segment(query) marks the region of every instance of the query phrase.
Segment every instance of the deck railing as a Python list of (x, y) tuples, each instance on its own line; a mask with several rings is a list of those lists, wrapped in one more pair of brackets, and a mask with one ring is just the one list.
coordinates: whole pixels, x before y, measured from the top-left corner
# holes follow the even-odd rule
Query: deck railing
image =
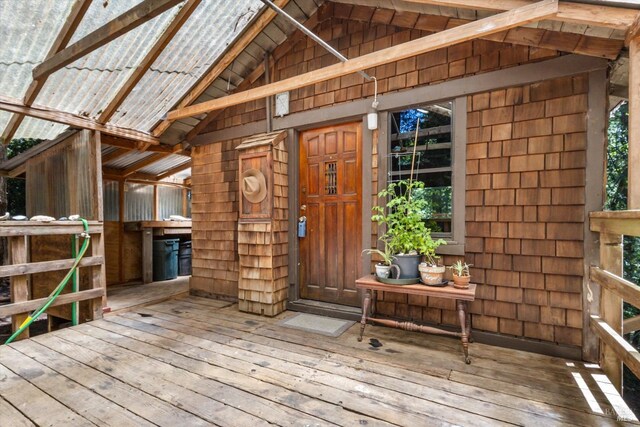
[[(34, 221), (1, 221), (0, 226), (0, 237), (7, 237), (11, 265), (0, 265), (0, 277), (10, 277), (11, 283), (11, 303), (0, 307), (0, 317), (12, 316), (12, 332), (16, 331), (29, 313), (43, 306), (47, 298), (31, 299), (30, 274), (67, 270), (74, 264), (74, 259), (70, 259), (36, 262), (29, 262), (30, 251), (30, 236), (77, 235), (83, 233), (83, 224), (79, 221), (55, 221), (46, 223)], [(92, 319), (100, 318), (102, 314), (103, 300), (106, 295), (106, 281), (104, 259), (103, 223), (89, 220), (89, 233), (91, 237), (90, 256), (86, 256), (79, 262), (79, 267), (92, 267), (90, 278), (91, 284), (90, 289), (60, 295), (50, 307), (88, 300), (92, 301), (90, 313)], [(29, 337), (27, 328), (19, 338)]]
[(640, 307), (640, 286), (621, 278), (623, 261), (622, 242), (623, 236), (640, 236), (640, 210), (633, 211), (619, 211), (591, 212), (590, 217), (590, 230), (600, 233), (600, 267), (592, 266), (590, 270), (590, 280), (601, 286), (600, 315), (591, 315), (590, 324), (601, 340), (600, 361), (602, 368), (614, 385), (620, 390), (622, 385), (623, 363), (640, 379), (640, 353), (622, 337), (623, 332), (628, 332), (639, 322), (639, 318), (628, 319), (623, 328), (623, 302), (627, 302), (636, 307)]

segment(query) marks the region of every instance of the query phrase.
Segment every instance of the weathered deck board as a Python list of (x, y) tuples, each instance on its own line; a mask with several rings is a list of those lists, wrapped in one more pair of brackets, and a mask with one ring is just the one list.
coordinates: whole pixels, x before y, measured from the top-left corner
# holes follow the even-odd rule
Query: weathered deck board
[(189, 276), (180, 276), (175, 279), (144, 284), (129, 285), (111, 286), (107, 288), (107, 303), (112, 313), (128, 310), (151, 303), (170, 299), (180, 295), (188, 294), (189, 288)]
[(16, 374), (28, 380), (29, 382), (96, 425), (105, 426), (152, 426), (152, 424), (137, 416), (127, 410), (123, 410), (115, 404), (90, 390), (65, 377), (57, 375), (56, 372), (12, 348), (8, 348), (0, 353), (0, 363), (12, 367)]
[[(397, 391), (409, 393), (418, 396), (425, 394), (425, 390), (415, 386), (429, 387), (427, 399), (441, 403), (445, 406), (456, 404), (460, 405), (468, 411), (478, 410), (481, 414), (489, 412), (503, 414), (509, 420), (526, 423), (536, 419), (546, 423), (558, 420), (567, 423), (581, 423), (588, 425), (593, 422), (593, 417), (581, 411), (549, 405), (477, 387), (461, 384), (453, 385), (446, 377), (430, 376), (413, 372), (409, 376), (405, 370), (387, 366), (380, 367), (376, 364), (367, 364), (359, 359), (334, 353), (328, 356), (323, 350), (310, 351), (309, 347), (249, 334), (240, 339), (233, 340), (221, 339), (218, 333), (201, 329), (202, 323), (182, 319), (175, 317), (169, 320), (162, 319), (160, 313), (153, 317), (141, 317), (136, 314), (130, 313), (125, 316), (146, 323), (170, 330), (219, 342), (225, 341), (229, 345), (261, 354), (273, 356), (283, 360), (293, 360), (305, 366), (312, 366), (318, 370), (339, 374), (358, 381), (369, 382)], [(136, 328), (135, 324), (113, 319), (114, 321)], [(498, 402), (509, 410), (492, 404)], [(541, 414), (553, 420), (542, 418), (536, 414)], [(515, 413), (524, 419), (513, 418)], [(482, 401), (486, 405), (478, 405)]]
[(33, 385), (4, 366), (0, 364), (0, 395), (7, 401), (28, 418), (38, 425), (61, 425), (94, 426), (94, 424), (57, 401)]
[[(378, 338), (384, 345), (377, 349), (356, 340), (358, 324), (336, 339), (277, 325), (290, 312), (273, 319), (241, 313), (227, 302), (187, 296), (111, 316), (97, 321), (0, 347), (0, 414), (13, 425), (229, 425), (461, 425), (616, 425), (611, 406), (590, 376), (601, 371), (576, 362), (570, 367), (566, 360), (477, 344), (471, 346), (472, 365), (464, 365), (457, 340), (370, 326), (365, 336)], [(582, 374), (604, 414), (593, 413), (571, 374)]]
[[(253, 333), (253, 340), (260, 336), (271, 337), (273, 342), (298, 342), (307, 354), (313, 346), (319, 345), (322, 352), (331, 351), (333, 356), (341, 353), (354, 355), (371, 360), (367, 366), (376, 366), (380, 363), (387, 364), (382, 370), (389, 370), (388, 363), (394, 363), (399, 360), (412, 366), (411, 379), (418, 372), (429, 374), (430, 378), (450, 378), (455, 374), (462, 377), (460, 382), (477, 386), (476, 389), (487, 390), (486, 383), (490, 382), (488, 389), (500, 393), (502, 397), (501, 401), (510, 404), (521, 401), (539, 402), (554, 405), (549, 408), (545, 406), (545, 414), (556, 414), (563, 407), (572, 409), (567, 415), (570, 419), (579, 414), (574, 409), (589, 410), (581, 392), (574, 386), (556, 384), (548, 379), (541, 380), (535, 379), (535, 373), (539, 371), (526, 366), (526, 361), (520, 366), (513, 367), (502, 363), (503, 369), (496, 368), (492, 370), (484, 368), (465, 365), (461, 358), (452, 355), (461, 352), (456, 348), (435, 352), (427, 348), (420, 349), (426, 354), (424, 358), (415, 358), (415, 344), (391, 343), (393, 354), (381, 354), (369, 350), (355, 339), (355, 332), (345, 334), (337, 340), (343, 343), (321, 340), (309, 341), (309, 334), (300, 331), (263, 326)], [(237, 316), (233, 313), (210, 313), (193, 306), (188, 313), (183, 302), (178, 308), (169, 309), (167, 314), (155, 309), (163, 308), (155, 306), (140, 312), (147, 313), (155, 313), (154, 318), (160, 316), (177, 324), (186, 322), (189, 328), (205, 327), (218, 334), (226, 334), (220, 326), (204, 326), (213, 323), (224, 322), (228, 324), (235, 319), (246, 322), (247, 316)], [(565, 361), (544, 356), (530, 355), (534, 357), (546, 358), (549, 366), (551, 361), (559, 363), (564, 371), (559, 377), (564, 379), (571, 371), (566, 365)], [(413, 334), (417, 340), (421, 338), (428, 341), (429, 347), (433, 346), (432, 337), (419, 334)], [(384, 328), (377, 328), (375, 336), (380, 337), (379, 332), (397, 334), (395, 330)], [(607, 401), (601, 396), (600, 403), (603, 409), (611, 409)], [(239, 327), (245, 329), (254, 329), (254, 327), (239, 323)], [(525, 371), (528, 375), (519, 376), (509, 371), (521, 372)], [(169, 315), (173, 311), (180, 311), (179, 317)], [(518, 356), (521, 352), (506, 350)], [(202, 320), (208, 318), (213, 320), (210, 323)], [(426, 365), (422, 360), (427, 360), (432, 364)], [(220, 340), (213, 335), (208, 339)], [(240, 337), (235, 331), (232, 336)], [(362, 365), (355, 369), (365, 369)], [(458, 390), (462, 395), (466, 390)], [(479, 360), (474, 357), (474, 364)], [(220, 320), (214, 317), (220, 315)], [(184, 319), (198, 319), (188, 321)], [(144, 320), (153, 318), (140, 318)], [(452, 343), (457, 341), (449, 339)], [(522, 355), (528, 356), (529, 352)]]
[(50, 349), (32, 340), (25, 340), (18, 346), (14, 346), (17, 350), (49, 367), (57, 373), (70, 379), (136, 414), (152, 423), (160, 425), (164, 424), (175, 425), (204, 426), (209, 424), (200, 418), (159, 399), (121, 381), (74, 360), (63, 354)]

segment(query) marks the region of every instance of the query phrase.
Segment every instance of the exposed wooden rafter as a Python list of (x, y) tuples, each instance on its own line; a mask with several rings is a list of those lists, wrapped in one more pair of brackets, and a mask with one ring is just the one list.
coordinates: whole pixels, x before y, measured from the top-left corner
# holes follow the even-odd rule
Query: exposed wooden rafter
[(108, 105), (99, 116), (98, 120), (101, 124), (107, 122), (113, 115), (117, 109), (128, 96), (150, 67), (173, 38), (188, 19), (201, 2), (201, 0), (188, 0), (166, 29), (133, 72)]
[(297, 76), (228, 96), (172, 111), (167, 114), (168, 120), (176, 120), (201, 114), (254, 100), (261, 99), (285, 91), (289, 91), (367, 69), (404, 59), (452, 45), (503, 31), (553, 16), (558, 13), (558, 2), (554, 0), (545, 0), (540, 2), (471, 22), (461, 26), (430, 35), (368, 54), (343, 62)]
[[(126, 179), (122, 174), (123, 170), (113, 169), (115, 168), (102, 167), (102, 173), (103, 179), (121, 181)], [(154, 175), (137, 172), (126, 177), (127, 181), (138, 180), (151, 181), (153, 182), (158, 180)]]
[(158, 175), (156, 179), (160, 180), (164, 179), (175, 174), (191, 167), (191, 161), (188, 161), (188, 162), (170, 169), (163, 173)]
[(184, 1), (185, 0), (145, 0), (86, 36), (70, 46), (67, 47), (42, 63), (33, 69), (33, 76), (34, 80), (40, 80), (46, 77), (52, 73), (72, 63), (82, 57), (150, 20)]
[[(583, 4), (572, 2), (560, 1), (558, 7), (559, 7), (558, 14), (554, 17), (546, 18), (551, 20), (576, 23), (578, 24), (600, 26), (625, 30), (632, 24), (640, 12), (636, 10), (601, 5), (587, 4)], [(465, 9), (470, 9), (494, 11), (499, 12), (518, 8), (533, 4), (535, 4), (535, 0), (502, 0), (498, 1), (492, 0), (404, 0), (409, 3), (424, 4)]]
[(155, 145), (159, 145), (159, 140), (151, 135), (138, 131), (118, 127), (111, 125), (100, 124), (93, 120), (73, 114), (43, 107), (37, 107), (24, 105), (21, 101), (0, 96), (0, 110), (11, 112), (54, 122), (68, 125), (72, 127), (99, 131), (106, 134), (142, 141), (149, 144)]
[[(218, 61), (214, 64), (212, 69), (201, 78), (197, 85), (180, 101), (176, 108), (180, 109), (190, 105), (201, 95), (205, 92), (208, 88), (222, 73), (244, 50), (262, 31), (277, 15), (277, 12), (267, 7), (262, 14), (257, 18), (253, 24), (249, 26), (239, 38)], [(152, 134), (157, 137), (163, 134), (171, 125), (171, 121), (167, 120), (163, 120), (153, 129)], [(282, 9), (290, 0), (276, 0), (274, 3)]]
[(123, 170), (121, 174), (125, 178), (146, 167), (160, 160), (161, 160), (170, 155), (169, 153), (155, 153), (137, 162)]
[[(77, 0), (73, 5), (69, 14), (66, 20), (45, 58), (45, 60), (50, 58), (63, 49), (64, 49), (76, 30), (83, 18), (91, 3), (91, 0)], [(24, 118), (24, 115), (18, 114), (13, 114), (6, 126), (1, 138), (5, 144), (9, 143), (18, 129)], [(23, 103), (29, 106), (33, 103), (44, 86), (46, 82), (46, 78), (32, 81), (27, 90), (23, 99)]]
[(130, 152), (131, 150), (132, 149), (122, 148), (118, 148), (113, 151), (102, 155), (102, 164), (104, 164), (115, 159), (120, 157)]
[[(205, 118), (198, 122), (198, 124), (185, 135), (183, 142), (189, 143), (212, 122), (221, 114), (223, 110), (216, 110), (208, 113)], [(262, 62), (241, 82), (233, 92), (236, 93), (248, 89), (250, 85), (254, 83), (257, 79), (263, 75), (265, 70), (264, 62)]]

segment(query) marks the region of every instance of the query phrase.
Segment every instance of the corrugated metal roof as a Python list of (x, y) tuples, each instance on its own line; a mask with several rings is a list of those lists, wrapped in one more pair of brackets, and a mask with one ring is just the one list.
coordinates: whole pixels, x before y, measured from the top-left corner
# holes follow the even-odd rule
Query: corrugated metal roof
[(140, 170), (140, 172), (149, 174), (154, 175), (158, 175), (164, 172), (189, 162), (191, 158), (187, 156), (172, 154)]
[(139, 161), (144, 159), (154, 154), (153, 152), (141, 152), (136, 150), (132, 150), (125, 154), (110, 161), (102, 164), (103, 166), (115, 169), (121, 169), (123, 170)]
[(232, 1), (204, 0), (194, 12), (188, 21), (164, 50), (114, 116), (112, 122), (118, 126), (150, 131), (166, 112), (174, 106), (207, 71), (239, 33), (240, 34), (264, 4), (258, 0), (236, 0)]
[[(51, 75), (36, 99), (35, 104), (96, 119), (102, 110), (114, 96), (146, 54), (179, 9), (175, 7), (170, 10), (83, 57)], [(85, 16), (70, 43), (71, 44), (120, 15), (142, 0), (129, 1), (92, 2)], [(19, 132), (35, 133), (40, 132), (50, 138), (54, 136), (44, 128), (29, 129), (25, 124)]]
[(4, 96), (19, 98), (23, 97), (32, 79), (32, 69), (41, 62), (47, 53), (65, 21), (66, 17), (69, 13), (73, 0), (61, 0), (57, 1), (45, 0), (16, 1), (0, 0), (0, 38), (1, 42), (0, 53), (0, 93)]
[[(148, 132), (161, 117), (182, 98), (253, 19), (264, 5), (258, 0), (238, 0), (232, 1), (204, 0), (127, 98), (111, 120), (117, 126)], [(179, 5), (50, 75), (33, 104), (96, 119), (147, 53), (182, 6)], [(0, 94), (17, 99), (23, 98), (32, 78), (32, 69), (42, 62), (67, 18), (74, 0), (40, 0), (18, 1), (0, 0)], [(93, 1), (69, 44), (73, 43), (130, 9), (143, 0)], [(53, 138), (67, 127), (38, 120), (28, 119), (23, 121), (14, 137)], [(11, 115), (0, 111), (0, 130), (4, 129)]]

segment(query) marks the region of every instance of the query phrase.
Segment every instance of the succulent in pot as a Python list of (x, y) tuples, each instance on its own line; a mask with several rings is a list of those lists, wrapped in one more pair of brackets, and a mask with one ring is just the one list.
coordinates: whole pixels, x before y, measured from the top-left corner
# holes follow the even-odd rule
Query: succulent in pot
[(394, 263), (400, 266), (400, 278), (419, 278), (418, 266), (423, 255), (429, 262), (434, 260), (437, 247), (445, 243), (443, 239), (432, 240), (431, 231), (426, 225), (424, 215), (428, 207), (428, 201), (423, 197), (418, 197), (417, 193), (426, 186), (422, 181), (402, 180), (390, 183), (387, 187), (378, 193), (378, 197), (386, 201), (385, 206), (374, 206), (372, 221), (385, 226), (386, 230), (380, 238), (387, 246), (396, 259)]
[(471, 278), (469, 269), (472, 265), (465, 262), (463, 263), (460, 259), (452, 265), (447, 268), (452, 270), (453, 277), (454, 287), (459, 288), (465, 289), (469, 287), (470, 280)]

